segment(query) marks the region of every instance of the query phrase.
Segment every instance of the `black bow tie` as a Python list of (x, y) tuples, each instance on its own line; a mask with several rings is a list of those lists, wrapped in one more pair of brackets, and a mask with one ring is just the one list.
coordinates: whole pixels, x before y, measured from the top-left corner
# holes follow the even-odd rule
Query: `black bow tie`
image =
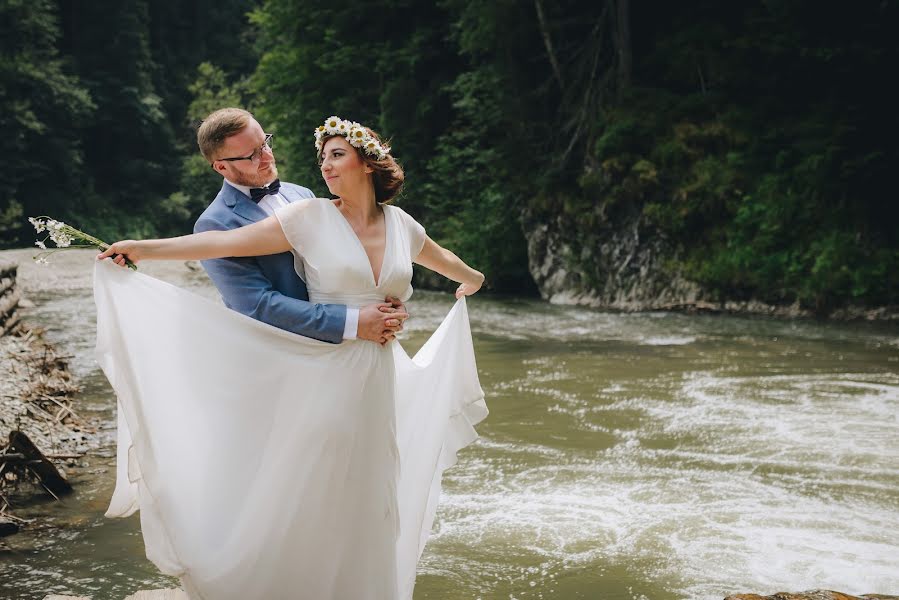
[(276, 194), (280, 188), (280, 181), (276, 179), (267, 186), (262, 188), (250, 188), (250, 195), (252, 200), (257, 203), (263, 198), (268, 195)]

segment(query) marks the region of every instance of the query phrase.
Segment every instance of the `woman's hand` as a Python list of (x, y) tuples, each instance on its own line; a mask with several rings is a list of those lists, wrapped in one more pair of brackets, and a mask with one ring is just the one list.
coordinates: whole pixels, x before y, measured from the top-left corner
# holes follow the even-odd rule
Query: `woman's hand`
[(483, 284), (484, 280), (484, 275), (478, 272), (479, 279), (473, 282), (462, 283), (457, 289), (455, 293), (456, 300), (464, 296), (470, 296), (477, 292)]
[(121, 266), (126, 266), (126, 259), (132, 263), (136, 263), (144, 257), (143, 255), (140, 241), (132, 240), (123, 240), (110, 245), (106, 250), (97, 256), (97, 260), (113, 257), (113, 262)]

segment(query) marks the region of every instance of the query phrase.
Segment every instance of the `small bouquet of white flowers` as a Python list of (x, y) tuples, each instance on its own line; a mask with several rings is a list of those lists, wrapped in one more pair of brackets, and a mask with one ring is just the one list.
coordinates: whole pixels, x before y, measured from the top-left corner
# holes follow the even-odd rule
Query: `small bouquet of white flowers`
[[(103, 251), (109, 248), (109, 244), (69, 225), (46, 216), (28, 218), (29, 222), (33, 225), (37, 233), (48, 232), (47, 236), (35, 242), (36, 246), (44, 251), (33, 257), (36, 262), (43, 265), (49, 264), (48, 257), (54, 253), (67, 248), (94, 248)], [(49, 238), (57, 247), (47, 249), (46, 243)], [(129, 268), (136, 270), (136, 265), (126, 259), (126, 263)], [(87, 242), (83, 244), (73, 244), (73, 242)]]

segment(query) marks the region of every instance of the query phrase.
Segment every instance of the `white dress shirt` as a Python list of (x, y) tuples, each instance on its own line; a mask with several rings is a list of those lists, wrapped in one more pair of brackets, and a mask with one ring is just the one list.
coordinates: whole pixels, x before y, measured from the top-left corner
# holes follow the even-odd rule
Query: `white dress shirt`
[[(256, 204), (269, 216), (274, 216), (276, 209), (290, 204), (280, 193), (266, 195)], [(357, 338), (359, 315), (360, 309), (347, 307), (343, 339), (350, 340)], [(250, 187), (237, 184), (229, 180), (225, 179), (227, 183), (248, 197), (251, 197), (250, 191)]]

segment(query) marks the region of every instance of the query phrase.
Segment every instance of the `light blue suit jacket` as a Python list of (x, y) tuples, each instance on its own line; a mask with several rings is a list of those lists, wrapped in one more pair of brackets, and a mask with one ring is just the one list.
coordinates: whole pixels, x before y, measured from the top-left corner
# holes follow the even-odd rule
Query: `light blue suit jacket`
[[(282, 329), (327, 342), (338, 343), (342, 342), (346, 317), (346, 305), (310, 304), (307, 288), (295, 271), (293, 255), (289, 252), (266, 256), (214, 259), (202, 261), (204, 268), (220, 292), (226, 306), (251, 317)], [(268, 216), (256, 203), (228, 183), (223, 181), (223, 187), (213, 201), (196, 222), (194, 231), (229, 230), (259, 221)], [(280, 194), (289, 202), (315, 196), (309, 189), (289, 183), (281, 183)]]

